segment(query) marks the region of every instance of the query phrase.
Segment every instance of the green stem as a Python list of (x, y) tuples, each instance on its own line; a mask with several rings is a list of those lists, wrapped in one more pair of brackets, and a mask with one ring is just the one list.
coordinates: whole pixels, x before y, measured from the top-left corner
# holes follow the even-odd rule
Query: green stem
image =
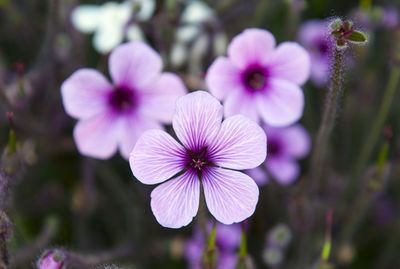
[(246, 258), (247, 252), (247, 236), (244, 223), (242, 223), (242, 227), (241, 240), (239, 250), (239, 257), (242, 261), (243, 260)]
[(199, 210), (197, 219), (203, 234), (204, 242), (207, 242), (209, 237), (208, 235), (207, 226), (206, 214), (205, 199), (204, 195), (203, 186), (201, 182), (200, 189), (200, 193)]
[(205, 268), (215, 268), (216, 262), (216, 254), (215, 250), (216, 238), (216, 223), (214, 220), (213, 226), (211, 231), (210, 236), (208, 240), (208, 245), (205, 250), (204, 255), (204, 264)]
[(310, 182), (315, 190), (319, 185), (319, 181), (322, 175), (330, 134), (333, 128), (335, 118), (338, 108), (338, 101), (341, 94), (342, 89), (341, 85), (342, 79), (342, 69), (343, 51), (336, 48), (335, 53), (335, 59), (331, 86), (327, 94), (326, 103), (326, 107), (324, 113), (322, 122), (319, 130), (317, 136), (311, 161), (311, 180)]
[(372, 126), (369, 130), (369, 135), (366, 140), (362, 147), (361, 151), (360, 156), (356, 165), (353, 176), (353, 180), (351, 181), (348, 193), (352, 193), (353, 189), (358, 185), (360, 178), (361, 173), (363, 172), (369, 160), (378, 140), (379, 136), (381, 132), (386, 118), (391, 107), (400, 77), (400, 66), (395, 66), (392, 70), (390, 75), (389, 82), (386, 89), (378, 114), (373, 123)]

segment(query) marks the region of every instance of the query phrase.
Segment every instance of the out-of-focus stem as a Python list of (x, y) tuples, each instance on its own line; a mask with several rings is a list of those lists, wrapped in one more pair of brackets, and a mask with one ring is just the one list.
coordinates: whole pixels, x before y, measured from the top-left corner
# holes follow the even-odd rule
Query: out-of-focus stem
[(135, 248), (129, 245), (123, 246), (117, 249), (97, 254), (93, 255), (83, 255), (71, 252), (64, 252), (65, 258), (65, 262), (66, 264), (78, 267), (85, 267), (94, 266), (115, 260), (128, 257), (136, 253)]
[(10, 233), (10, 222), (7, 216), (4, 212), (0, 211), (0, 269), (8, 269), (9, 267), (9, 260), (8, 241), (8, 237)]
[(31, 243), (25, 246), (21, 249), (13, 256), (11, 256), (11, 260), (10, 264), (14, 267), (21, 265), (25, 263), (37, 255), (38, 251), (46, 247), (47, 245), (57, 232), (58, 228), (58, 219), (52, 217), (46, 221), (45, 226), (42, 230), (39, 236)]
[(333, 128), (334, 122), (338, 107), (338, 101), (341, 94), (342, 88), (342, 71), (343, 51), (339, 49), (335, 49), (335, 59), (331, 85), (327, 94), (326, 101), (326, 105), (321, 125), (318, 132), (311, 161), (311, 185), (313, 190), (317, 189), (323, 172), (323, 170), (330, 134)]
[(350, 194), (358, 184), (360, 180), (360, 175), (364, 170), (369, 159), (376, 145), (378, 139), (383, 127), (384, 123), (389, 111), (392, 104), (394, 95), (396, 91), (400, 78), (400, 66), (397, 65), (392, 69), (387, 87), (377, 116), (374, 121), (371, 128), (369, 128), (369, 134), (366, 140), (363, 144), (355, 170), (354, 169), (353, 179), (350, 183), (350, 185), (347, 193)]
[(216, 264), (216, 254), (215, 250), (216, 236), (216, 222), (214, 221), (213, 225), (208, 241), (204, 254), (204, 267), (207, 268), (215, 268)]

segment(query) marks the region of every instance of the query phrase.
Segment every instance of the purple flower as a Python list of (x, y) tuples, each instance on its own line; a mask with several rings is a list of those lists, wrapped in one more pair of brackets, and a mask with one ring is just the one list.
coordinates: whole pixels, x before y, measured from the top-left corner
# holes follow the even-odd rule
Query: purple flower
[(63, 254), (57, 251), (51, 251), (46, 254), (39, 260), (38, 267), (40, 269), (59, 269), (63, 268), (64, 260)]
[[(284, 128), (263, 127), (268, 137), (268, 155), (265, 166), (270, 175), (281, 184), (286, 185), (290, 184), (299, 177), (300, 168), (296, 160), (304, 157), (309, 153), (311, 146), (311, 140), (306, 130), (299, 124)], [(267, 176), (260, 166), (258, 168), (247, 171), (247, 172), (260, 186), (265, 184), (268, 180)]]
[(173, 128), (181, 144), (165, 132), (158, 130), (151, 130), (146, 132), (140, 137), (131, 154), (130, 163), (133, 174), (140, 181), (145, 184), (155, 184), (168, 181), (156, 187), (151, 194), (151, 208), (158, 222), (163, 226), (173, 228), (178, 228), (189, 224), (198, 211), (201, 183), (204, 190), (205, 201), (210, 212), (217, 220), (225, 224), (242, 221), (252, 215), (257, 204), (259, 191), (257, 185), (249, 176), (236, 170), (254, 168), (263, 162), (266, 156), (266, 134), (256, 123), (241, 115), (234, 116), (226, 119), (222, 122), (223, 108), (217, 99), (202, 90), (185, 95), (177, 100), (175, 112), (173, 119)]
[[(216, 229), (216, 240), (217, 262), (217, 268), (232, 269), (236, 268), (237, 258), (237, 250), (240, 243), (241, 234), (241, 230), (238, 224), (229, 225), (225, 225), (218, 223)], [(205, 248), (206, 244), (203, 236), (201, 231), (198, 227), (195, 231), (194, 236), (190, 239), (186, 241), (185, 248), (185, 256), (189, 264), (191, 269), (200, 269), (202, 260), (203, 252)], [(209, 233), (211, 230), (211, 223), (209, 223), (208, 227)]]
[(127, 158), (139, 136), (147, 129), (162, 129), (162, 123), (171, 123), (175, 100), (187, 91), (179, 77), (171, 73), (161, 73), (162, 67), (162, 59), (154, 50), (144, 43), (140, 42), (131, 42), (119, 46), (111, 54), (109, 60), (109, 71), (114, 84), (110, 84), (106, 78), (96, 70), (87, 68), (81, 69), (72, 74), (61, 86), (62, 97), (66, 113), (79, 120), (74, 129), (74, 139), (81, 154), (101, 159), (109, 158), (119, 149), (123, 157)]
[(305, 46), (308, 51), (310, 55), (311, 63), (311, 79), (316, 85), (321, 86), (325, 84), (329, 79), (329, 72), (331, 64), (331, 55), (334, 44), (334, 40), (329, 38), (330, 30), (328, 27), (328, 21), (322, 20), (311, 20), (302, 24), (300, 28), (298, 38), (300, 43)]
[(275, 40), (272, 34), (268, 31), (260, 29), (247, 29), (232, 40), (228, 47), (228, 57), (218, 57), (208, 69), (206, 77), (206, 83), (212, 94), (220, 100), (224, 100), (225, 114), (226, 118), (239, 113), (245, 115), (258, 122), (260, 118), (266, 123), (273, 126), (286, 126), (298, 120), (303, 113), (304, 101), (304, 95), (299, 85), (305, 83), (309, 76), (310, 63), (308, 53), (295, 42), (284, 42), (275, 48)]

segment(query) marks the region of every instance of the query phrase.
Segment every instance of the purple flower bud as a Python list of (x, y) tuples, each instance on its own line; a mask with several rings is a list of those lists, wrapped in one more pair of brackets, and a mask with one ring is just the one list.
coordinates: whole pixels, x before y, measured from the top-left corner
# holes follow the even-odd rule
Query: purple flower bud
[(65, 256), (60, 250), (51, 250), (44, 254), (39, 260), (38, 265), (38, 269), (60, 269), (64, 268), (64, 264)]

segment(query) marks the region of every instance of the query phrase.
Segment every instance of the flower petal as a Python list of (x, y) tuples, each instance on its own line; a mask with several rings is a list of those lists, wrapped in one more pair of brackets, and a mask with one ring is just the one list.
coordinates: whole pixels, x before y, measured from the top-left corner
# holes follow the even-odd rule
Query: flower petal
[(180, 77), (172, 73), (162, 73), (154, 83), (150, 84), (143, 89), (140, 89), (141, 98), (139, 110), (144, 114), (150, 118), (155, 119), (168, 124), (172, 122), (173, 112), (174, 114), (176, 100), (187, 92), (187, 90)]
[(137, 4), (139, 5), (139, 10), (135, 12), (134, 17), (139, 20), (141, 21), (145, 21), (149, 19), (150, 19), (154, 12), (156, 5), (155, 0), (133, 0), (133, 4), (134, 8), (136, 3)]
[(300, 124), (296, 124), (287, 128), (282, 132), (281, 131), (281, 136), (283, 140), (284, 146), (283, 151), (288, 155), (295, 158), (302, 158), (306, 156), (310, 152), (311, 146), (311, 140), (309, 135), (307, 131)]
[(269, 89), (263, 94), (257, 96), (257, 106), (263, 120), (268, 124), (272, 126), (287, 126), (297, 121), (302, 116), (304, 105), (304, 96), (302, 90), (296, 85), (285, 80), (271, 79), (269, 82)]
[(163, 129), (161, 125), (155, 121), (146, 117), (140, 115), (134, 114), (130, 115), (128, 114), (126, 115), (122, 115), (120, 120), (121, 122), (120, 126), (119, 141), (119, 147), (121, 155), (126, 159), (129, 159), (130, 154), (139, 138), (145, 131), (152, 129)]
[(162, 60), (158, 53), (145, 43), (140, 41), (135, 41), (126, 43), (119, 46), (110, 54), (109, 62), (110, 74), (115, 84), (119, 86), (123, 86), (133, 88), (133, 89), (143, 87), (148, 83), (152, 82), (161, 71), (162, 67)]
[(162, 226), (170, 228), (179, 228), (189, 224), (197, 213), (199, 207), (200, 189), (200, 181), (195, 173), (187, 172), (156, 187), (151, 194), (151, 208), (157, 220)]
[(183, 145), (190, 150), (194, 151), (201, 150), (208, 142), (213, 140), (214, 137), (218, 132), (220, 128), (223, 114), (223, 107), (215, 98), (205, 91), (196, 91), (179, 98), (176, 103), (176, 110), (173, 119), (173, 127), (177, 136)]
[(99, 28), (95, 33), (93, 39), (93, 45), (96, 50), (100, 53), (104, 54), (109, 52), (117, 46), (123, 41), (123, 29), (120, 27), (113, 25), (107, 25)]
[(92, 157), (102, 159), (110, 158), (117, 150), (118, 128), (119, 123), (117, 118), (109, 113), (102, 113), (87, 119), (79, 120), (74, 129), (73, 135), (78, 148), (81, 154)]
[(159, 130), (148, 130), (140, 137), (133, 149), (130, 156), (130, 166), (134, 176), (140, 181), (145, 184), (156, 184), (165, 181), (184, 169), (184, 159), (186, 155), (185, 149), (178, 143), (170, 135), (163, 131)]
[(113, 87), (101, 73), (93, 69), (84, 68), (86, 69), (80, 69), (73, 73), (69, 78), (65, 80), (61, 86), (62, 101), (67, 114), (75, 118), (87, 118), (104, 111), (107, 107), (107, 96)]
[(134, 24), (129, 25), (126, 31), (126, 36), (127, 40), (132, 41), (140, 41), (145, 40), (145, 37), (141, 29), (138, 24), (132, 23)]
[(262, 29), (252, 28), (245, 30), (240, 34), (235, 37), (231, 42), (228, 47), (228, 54), (229, 58), (233, 61), (236, 66), (240, 68), (244, 68), (251, 64), (256, 64), (265, 65), (269, 61), (272, 56), (275, 45), (275, 39), (273, 35), (268, 31)]
[(240, 70), (232, 64), (232, 62), (226, 57), (220, 57), (217, 58), (209, 68), (205, 79), (208, 87), (210, 91), (217, 99), (221, 100), (225, 98), (229, 94), (231, 94), (235, 91), (241, 91), (242, 87), (240, 79)]
[(260, 117), (259, 118), (258, 110), (256, 104), (256, 95), (251, 95), (243, 91), (244, 90), (240, 90), (230, 93), (227, 97), (224, 103), (224, 113), (225, 117), (230, 117), (236, 115), (241, 114), (248, 117), (253, 121), (258, 122)]
[(288, 185), (295, 181), (299, 175), (300, 171), (299, 164), (298, 166), (297, 162), (291, 159), (287, 158), (270, 158), (272, 159), (267, 159), (266, 164), (266, 166), (271, 175), (281, 184), (284, 185)]
[(303, 47), (298, 44), (294, 42), (284, 42), (279, 45), (276, 49), (272, 58), (268, 65), (270, 66), (271, 77), (288, 80), (296, 84), (300, 85), (305, 83), (309, 77), (310, 73), (310, 58), (308, 53)]
[(235, 222), (239, 222), (249, 217), (254, 213), (256, 205), (258, 201), (259, 190), (255, 182), (248, 176), (241, 172), (225, 169), (211, 167), (203, 173), (203, 185), (206, 203), (211, 214), (219, 221), (225, 224), (231, 224)]
[(256, 167), (256, 168), (244, 171), (257, 183), (258, 186), (263, 186), (268, 183), (269, 179), (269, 178), (266, 172), (260, 167)]
[(80, 5), (73, 9), (73, 10), (71, 14), (71, 19), (72, 23), (77, 30), (83, 33), (90, 33), (95, 31), (98, 26), (100, 22), (100, 17), (99, 15), (101, 11), (101, 7), (97, 5)]
[(255, 168), (265, 160), (267, 147), (267, 139), (264, 130), (257, 124), (253, 121), (242, 115), (236, 115), (227, 119), (222, 123), (221, 128), (217, 136), (210, 145), (208, 151), (213, 162), (217, 165), (226, 168), (236, 169), (238, 170)]

